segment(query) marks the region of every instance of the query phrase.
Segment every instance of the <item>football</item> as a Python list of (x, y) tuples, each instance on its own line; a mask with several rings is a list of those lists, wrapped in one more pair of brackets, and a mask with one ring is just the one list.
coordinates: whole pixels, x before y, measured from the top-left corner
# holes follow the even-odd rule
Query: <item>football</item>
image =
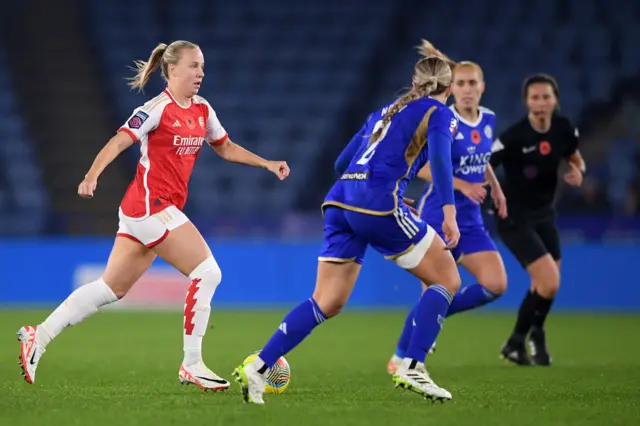
[[(280, 357), (270, 370), (269, 375), (268, 373), (265, 394), (281, 394), (286, 390), (290, 382), (290, 365), (284, 357)], [(251, 354), (244, 360), (243, 365), (246, 365), (250, 363), (259, 355), (260, 351), (256, 351)]]

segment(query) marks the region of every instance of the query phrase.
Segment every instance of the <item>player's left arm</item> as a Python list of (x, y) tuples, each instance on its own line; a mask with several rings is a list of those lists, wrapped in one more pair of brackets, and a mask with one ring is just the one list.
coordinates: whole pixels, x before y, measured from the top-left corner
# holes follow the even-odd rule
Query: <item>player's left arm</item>
[(286, 161), (273, 161), (267, 160), (249, 151), (237, 144), (233, 142), (227, 137), (223, 142), (216, 144), (210, 143), (210, 144), (219, 156), (227, 161), (265, 169), (277, 175), (279, 179), (283, 180), (289, 175), (290, 171)]
[(581, 186), (586, 169), (586, 164), (578, 148), (579, 142), (579, 133), (577, 128), (573, 128), (573, 131), (569, 137), (569, 144), (564, 154), (564, 156), (569, 166), (569, 171), (564, 175), (564, 179), (569, 185), (577, 187)]
[(579, 150), (577, 150), (567, 158), (567, 162), (571, 165), (572, 165), (578, 168), (581, 172), (583, 175), (586, 171), (586, 163), (583, 158)]
[(207, 122), (207, 130), (205, 136), (206, 141), (209, 143), (219, 156), (227, 161), (235, 163), (243, 164), (268, 170), (275, 174), (282, 180), (289, 176), (290, 170), (285, 161), (273, 161), (267, 160), (253, 153), (230, 140), (228, 134), (218, 119), (216, 113), (207, 102), (208, 113)]

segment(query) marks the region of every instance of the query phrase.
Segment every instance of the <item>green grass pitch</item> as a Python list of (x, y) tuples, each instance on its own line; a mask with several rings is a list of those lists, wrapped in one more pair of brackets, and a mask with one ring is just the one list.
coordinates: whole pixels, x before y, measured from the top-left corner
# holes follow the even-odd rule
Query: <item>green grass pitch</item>
[[(181, 359), (181, 312), (103, 312), (66, 331), (49, 346), (38, 368), (36, 385), (27, 385), (20, 375), (15, 333), (21, 325), (39, 323), (49, 312), (40, 310), (0, 310), (0, 426), (43, 425), (53, 426), (92, 425), (300, 425), (502, 425), (640, 425), (640, 316), (623, 315), (551, 314), (548, 323), (548, 339), (554, 362), (552, 367), (519, 368), (497, 358), (499, 349), (511, 329), (514, 314), (482, 313), (463, 314), (448, 319), (438, 342), (438, 351), (427, 364), (435, 381), (452, 392), (453, 401), (435, 405), (412, 393), (394, 388), (385, 368), (404, 320), (404, 311), (349, 311), (318, 328), (300, 347), (287, 356), (292, 368), (292, 383), (283, 395), (267, 395), (265, 406), (243, 405), (239, 388), (235, 383), (225, 393), (205, 393), (193, 386), (180, 386), (177, 375)], [(231, 381), (231, 371), (251, 352), (262, 347), (282, 318), (283, 312), (218, 311), (214, 307), (210, 329), (205, 339), (204, 359), (210, 368)]]

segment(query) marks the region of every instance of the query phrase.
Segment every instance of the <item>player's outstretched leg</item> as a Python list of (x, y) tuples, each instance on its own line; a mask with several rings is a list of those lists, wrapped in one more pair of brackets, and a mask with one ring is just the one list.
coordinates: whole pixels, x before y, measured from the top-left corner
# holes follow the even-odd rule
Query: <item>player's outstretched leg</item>
[(360, 265), (354, 262), (340, 263), (323, 261), (319, 262), (316, 286), (313, 296), (300, 304), (285, 317), (275, 332), (256, 358), (250, 364), (238, 366), (232, 373), (242, 388), (244, 401), (248, 403), (260, 404), (264, 403), (263, 395), (265, 391), (266, 378), (269, 374), (269, 370), (281, 356), (285, 355), (296, 347), (312, 332), (314, 328), (340, 312), (350, 295), (360, 270)]
[(454, 260), (449, 251), (445, 250), (445, 244), (430, 227), (427, 234), (411, 251), (396, 259), (396, 263), (413, 274), (423, 282), (430, 284), (428, 288), (423, 294), (416, 308), (412, 323), (413, 329), (405, 357), (394, 375), (393, 380), (397, 387), (411, 390), (432, 400), (449, 400), (452, 396), (447, 390), (440, 387), (432, 380), (424, 364), (427, 353), (435, 341), (440, 331), (453, 296), (460, 286), (460, 277)]
[(102, 277), (77, 289), (40, 324), (36, 326), (24, 325), (17, 333), (20, 344), (20, 353), (19, 360), (25, 380), (29, 383), (34, 383), (36, 375), (36, 370), (47, 345), (68, 326), (77, 324), (98, 311), (99, 308), (114, 302), (123, 297), (154, 260), (155, 256), (145, 247), (138, 243), (122, 237), (117, 237), (104, 273)]
[(178, 378), (181, 384), (194, 385), (205, 391), (221, 391), (229, 388), (230, 384), (227, 380), (217, 375), (205, 365), (202, 355), (202, 347), (203, 339), (207, 329), (211, 310), (211, 302), (215, 292), (222, 279), (222, 273), (206, 242), (192, 222), (182, 213), (177, 211), (168, 211), (174, 221), (169, 223), (171, 231), (163, 241), (153, 248), (154, 252), (165, 261), (190, 278), (191, 282), (185, 300), (183, 326), (183, 341), (184, 357), (178, 371)]
[(43, 323), (37, 326), (23, 326), (17, 333), (20, 344), (20, 361), (25, 379), (29, 383), (34, 383), (38, 364), (45, 351), (46, 345), (67, 326), (77, 324), (96, 312), (99, 307), (117, 301), (117, 296), (101, 278), (75, 290)]

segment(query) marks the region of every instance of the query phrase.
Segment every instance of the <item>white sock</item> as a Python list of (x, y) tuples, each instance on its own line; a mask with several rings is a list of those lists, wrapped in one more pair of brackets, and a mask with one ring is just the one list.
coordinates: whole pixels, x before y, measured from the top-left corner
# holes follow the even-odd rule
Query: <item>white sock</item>
[(211, 308), (210, 304), (216, 289), (221, 281), (221, 271), (217, 263), (213, 257), (209, 257), (194, 269), (189, 276), (192, 281), (189, 287), (185, 301), (184, 318), (184, 332), (183, 336), (184, 346), (184, 357), (183, 364), (187, 366), (193, 365), (202, 361), (202, 341), (206, 331), (210, 315)]
[(257, 356), (251, 364), (249, 364), (257, 373), (263, 375), (263, 377), (267, 377), (270, 371), (263, 359), (259, 356)]
[(44, 347), (62, 331), (67, 326), (77, 324), (96, 312), (99, 307), (115, 302), (118, 299), (109, 286), (105, 283), (101, 277), (97, 280), (80, 287), (70, 294), (66, 300), (53, 311), (45, 321), (38, 326), (38, 330), (36, 338), (39, 344)]

